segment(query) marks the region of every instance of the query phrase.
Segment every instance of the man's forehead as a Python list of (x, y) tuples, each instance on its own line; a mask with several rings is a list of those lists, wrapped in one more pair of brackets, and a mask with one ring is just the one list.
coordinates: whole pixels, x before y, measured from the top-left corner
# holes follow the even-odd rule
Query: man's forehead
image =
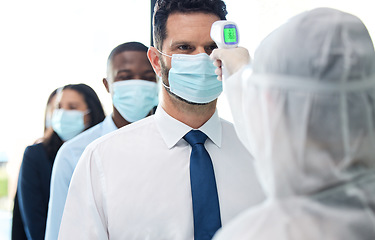
[(125, 64), (129, 63), (130, 64), (135, 63), (139, 63), (148, 62), (147, 55), (147, 53), (142, 51), (124, 51), (122, 52), (117, 54), (113, 57), (112, 62), (113, 66), (116, 66)]
[[(212, 41), (210, 37), (210, 30), (213, 22), (219, 20), (219, 17), (214, 14), (210, 13), (197, 12), (191, 13), (182, 13), (179, 12), (170, 14), (167, 20), (166, 27), (166, 38), (173, 42), (166, 43), (170, 46), (174, 42), (189, 42), (205, 40), (207, 43)], [(195, 35), (192, 39), (192, 33), (200, 35), (200, 38), (197, 39)]]
[(168, 29), (172, 27), (172, 25), (181, 32), (183, 32), (184, 28), (182, 27), (207, 27), (208, 25), (209, 29), (212, 25), (211, 21), (208, 20), (213, 19), (214, 22), (221, 19), (216, 15), (212, 13), (198, 12), (186, 12), (188, 13), (180, 12), (174, 12), (169, 15), (167, 20), (166, 23), (166, 29)]

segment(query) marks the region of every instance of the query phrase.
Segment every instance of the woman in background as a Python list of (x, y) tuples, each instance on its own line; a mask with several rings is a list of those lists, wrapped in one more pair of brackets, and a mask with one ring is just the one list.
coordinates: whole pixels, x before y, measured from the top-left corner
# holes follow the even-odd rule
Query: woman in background
[[(17, 192), (14, 199), (14, 204), (12, 221), (12, 225), (11, 236), (12, 240), (27, 240), (27, 238), (24, 230), (24, 226), (21, 218), (18, 201), (18, 197)], [(44, 137), (40, 138), (35, 141), (35, 144), (38, 143), (42, 142), (44, 138), (48, 138), (53, 132), (52, 125), (51, 127), (51, 122), (52, 114), (56, 105), (55, 103), (57, 90), (56, 88), (50, 95), (48, 98), (47, 103), (45, 110)]]
[(82, 132), (104, 120), (105, 117), (103, 108), (98, 97), (92, 88), (84, 84), (67, 85), (58, 91), (56, 101), (56, 108), (53, 112), (51, 121), (53, 132), (39, 143), (27, 147), (25, 151), (19, 175), (17, 192), (18, 198), (18, 202), (25, 232), (28, 239), (44, 239), (49, 197), (50, 185), (50, 180), (53, 163), (57, 152), (63, 143)]
[(43, 141), (43, 139), (50, 137), (50, 136), (53, 132), (52, 125), (52, 120), (51, 122), (53, 112), (55, 109), (57, 105), (56, 103), (57, 93), (58, 89), (55, 89), (51, 94), (48, 99), (47, 104), (45, 111), (45, 117), (44, 130), (44, 134), (42, 138), (37, 139), (34, 143), (34, 144), (39, 143)]

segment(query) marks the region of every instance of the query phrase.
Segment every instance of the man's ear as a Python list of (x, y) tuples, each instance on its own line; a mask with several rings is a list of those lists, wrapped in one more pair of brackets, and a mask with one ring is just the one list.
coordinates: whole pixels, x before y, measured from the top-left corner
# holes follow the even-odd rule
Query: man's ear
[(153, 68), (155, 73), (160, 77), (161, 75), (161, 70), (159, 54), (158, 50), (154, 47), (151, 47), (148, 49), (147, 56)]
[(108, 93), (110, 93), (109, 86), (109, 84), (106, 78), (103, 78), (103, 83)]

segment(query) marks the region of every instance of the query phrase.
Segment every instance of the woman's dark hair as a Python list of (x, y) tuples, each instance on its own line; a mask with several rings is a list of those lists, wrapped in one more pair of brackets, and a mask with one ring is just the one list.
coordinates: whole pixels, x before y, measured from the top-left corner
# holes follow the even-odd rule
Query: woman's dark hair
[(89, 86), (85, 84), (72, 84), (64, 86), (62, 90), (69, 89), (74, 90), (81, 94), (83, 96), (88, 108), (90, 117), (90, 122), (88, 125), (87, 129), (103, 121), (105, 117), (104, 110), (100, 101), (97, 95), (93, 89)]
[[(69, 89), (76, 91), (84, 97), (84, 100), (87, 105), (89, 112), (90, 118), (90, 122), (85, 130), (103, 121), (105, 117), (104, 110), (100, 101), (96, 93), (92, 88), (85, 84), (70, 84), (63, 87), (62, 90)], [(44, 139), (43, 144), (47, 152), (48, 158), (53, 162), (57, 153), (63, 142), (57, 134), (57, 133), (53, 132), (50, 136)]]
[(153, 23), (153, 28), (154, 40), (156, 48), (161, 51), (164, 39), (167, 37), (166, 27), (166, 23), (168, 18), (170, 14), (178, 12), (183, 13), (192, 13), (199, 12), (217, 15), (222, 21), (226, 19), (227, 12), (225, 3), (221, 0), (157, 0), (154, 10)]

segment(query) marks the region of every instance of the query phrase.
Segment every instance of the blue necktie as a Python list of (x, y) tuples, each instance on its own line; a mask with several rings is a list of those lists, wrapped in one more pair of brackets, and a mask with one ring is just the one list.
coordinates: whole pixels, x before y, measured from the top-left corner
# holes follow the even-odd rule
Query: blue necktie
[(219, 203), (215, 178), (212, 162), (210, 157), (204, 146), (204, 142), (206, 141), (207, 137), (204, 133), (198, 130), (192, 130), (183, 137), (192, 146), (192, 150), (190, 158), (190, 173), (194, 224), (194, 240), (210, 240), (218, 229), (221, 227), (221, 221)]

